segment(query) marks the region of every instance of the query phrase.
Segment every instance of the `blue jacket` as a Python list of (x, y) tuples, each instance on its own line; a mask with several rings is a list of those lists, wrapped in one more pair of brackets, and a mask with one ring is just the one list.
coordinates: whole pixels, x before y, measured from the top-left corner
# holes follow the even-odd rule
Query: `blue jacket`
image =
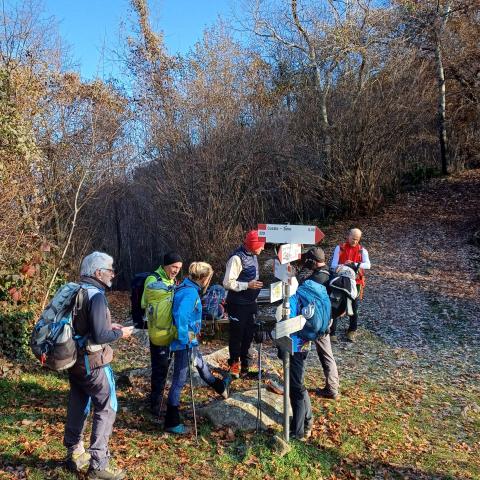
[(195, 338), (190, 343), (189, 338), (189, 332), (193, 332), (196, 337), (200, 333), (202, 320), (202, 306), (199, 293), (202, 288), (187, 277), (175, 290), (172, 313), (174, 323), (177, 329), (177, 338), (171, 343), (170, 348), (173, 351), (183, 350), (189, 347), (194, 347), (198, 345), (198, 340)]
[[(289, 336), (292, 338), (293, 346), (293, 352), (310, 351), (311, 347), (311, 342), (303, 339), (298, 336), (294, 333)], [(301, 314), (301, 306), (296, 293), (289, 298), (290, 306), (290, 318), (294, 317)]]

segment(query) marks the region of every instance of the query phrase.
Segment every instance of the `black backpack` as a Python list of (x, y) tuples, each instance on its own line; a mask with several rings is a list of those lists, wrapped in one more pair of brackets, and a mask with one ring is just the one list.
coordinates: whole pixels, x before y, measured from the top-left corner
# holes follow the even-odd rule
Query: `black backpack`
[(141, 301), (144, 289), (145, 280), (152, 275), (156, 277), (157, 281), (161, 278), (158, 273), (154, 272), (143, 272), (135, 274), (131, 281), (131, 313), (134, 326), (139, 329), (146, 329), (147, 327), (144, 321), (145, 309), (141, 307)]
[(347, 309), (347, 303), (348, 299), (353, 300), (356, 298), (357, 294), (356, 282), (354, 277), (350, 276), (343, 272), (336, 273), (332, 271), (330, 279), (327, 289), (331, 303), (332, 313), (332, 318), (335, 318), (343, 314)]

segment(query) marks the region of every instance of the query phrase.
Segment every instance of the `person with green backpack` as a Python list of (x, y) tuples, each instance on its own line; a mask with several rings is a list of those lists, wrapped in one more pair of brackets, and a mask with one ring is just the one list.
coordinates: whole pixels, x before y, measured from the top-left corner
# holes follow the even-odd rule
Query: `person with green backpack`
[(174, 354), (174, 363), (172, 383), (169, 393), (165, 418), (165, 431), (176, 434), (187, 434), (187, 429), (180, 419), (179, 409), (181, 392), (187, 380), (190, 362), (195, 366), (202, 380), (224, 398), (228, 398), (231, 377), (227, 375), (224, 379), (214, 377), (199, 350), (197, 337), (200, 333), (202, 322), (202, 305), (200, 293), (205, 292), (208, 287), (213, 274), (213, 269), (207, 262), (193, 262), (189, 268), (189, 275), (175, 290), (173, 306), (173, 318), (177, 335), (170, 348)]
[(146, 278), (141, 303), (142, 308), (144, 308), (147, 321), (150, 344), (151, 370), (151, 383), (150, 406), (151, 413), (156, 416), (160, 416), (161, 400), (162, 400), (170, 362), (170, 344), (176, 335), (172, 320), (172, 312), (175, 278), (181, 270), (183, 262), (181, 256), (175, 252), (170, 252), (164, 255), (163, 262), (154, 273)]

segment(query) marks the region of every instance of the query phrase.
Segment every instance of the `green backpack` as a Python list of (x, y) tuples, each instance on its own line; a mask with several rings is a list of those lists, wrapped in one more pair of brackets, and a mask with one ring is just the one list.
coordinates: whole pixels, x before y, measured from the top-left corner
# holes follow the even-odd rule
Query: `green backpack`
[(159, 280), (146, 285), (144, 298), (146, 306), (146, 313), (149, 337), (152, 344), (158, 346), (168, 346), (177, 336), (177, 330), (173, 322), (172, 310), (175, 285), (166, 285), (163, 281)]

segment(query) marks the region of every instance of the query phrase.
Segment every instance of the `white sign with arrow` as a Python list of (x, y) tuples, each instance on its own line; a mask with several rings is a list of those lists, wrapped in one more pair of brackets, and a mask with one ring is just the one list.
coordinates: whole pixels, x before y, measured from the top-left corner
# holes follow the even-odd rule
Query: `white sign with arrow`
[(261, 238), (265, 238), (266, 243), (276, 243), (280, 244), (287, 243), (310, 244), (315, 244), (321, 241), (325, 235), (318, 227), (314, 226), (279, 224), (258, 224), (258, 236)]
[(287, 243), (289, 244), (284, 244), (280, 246), (278, 254), (279, 259), (281, 264), (284, 264), (301, 259), (301, 244), (296, 243), (294, 244)]
[(306, 320), (302, 315), (298, 315), (298, 316), (281, 321), (276, 324), (275, 328), (272, 332), (272, 337), (276, 340), (290, 335), (291, 334), (301, 330), (305, 324)]

